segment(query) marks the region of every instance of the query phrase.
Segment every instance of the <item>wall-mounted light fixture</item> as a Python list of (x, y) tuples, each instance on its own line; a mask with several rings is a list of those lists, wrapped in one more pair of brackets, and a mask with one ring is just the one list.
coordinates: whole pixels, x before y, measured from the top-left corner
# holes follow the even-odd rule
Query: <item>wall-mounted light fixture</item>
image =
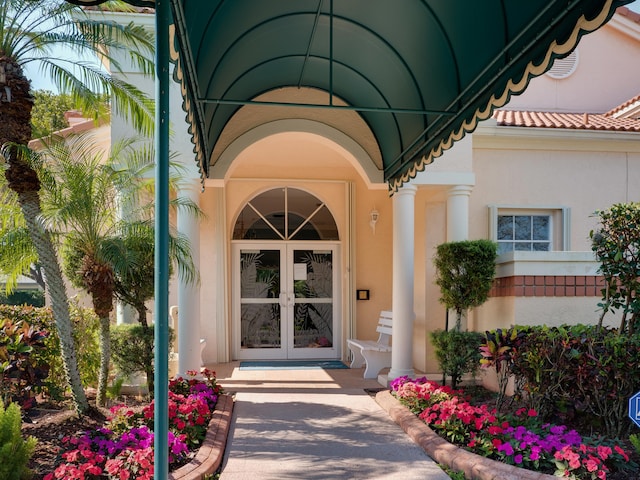
[(375, 234), (375, 230), (376, 224), (379, 218), (379, 212), (374, 208), (370, 213), (370, 220), (369, 224), (371, 228), (373, 233)]

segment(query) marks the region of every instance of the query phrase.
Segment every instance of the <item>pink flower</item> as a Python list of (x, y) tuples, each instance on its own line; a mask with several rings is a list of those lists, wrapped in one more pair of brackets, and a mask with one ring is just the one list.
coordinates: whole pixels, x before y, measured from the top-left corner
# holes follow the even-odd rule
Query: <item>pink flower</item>
[(617, 453), (623, 457), (625, 461), (628, 461), (629, 459), (628, 455), (625, 452), (622, 448), (617, 445), (613, 447), (616, 452)]
[(612, 453), (612, 449), (610, 447), (606, 446), (599, 445), (598, 447), (597, 445), (597, 452), (599, 456), (602, 460), (606, 460)]
[(599, 462), (595, 461), (594, 457), (591, 457), (585, 461), (585, 466), (587, 470), (587, 471), (592, 472), (596, 471), (598, 468), (598, 463)]

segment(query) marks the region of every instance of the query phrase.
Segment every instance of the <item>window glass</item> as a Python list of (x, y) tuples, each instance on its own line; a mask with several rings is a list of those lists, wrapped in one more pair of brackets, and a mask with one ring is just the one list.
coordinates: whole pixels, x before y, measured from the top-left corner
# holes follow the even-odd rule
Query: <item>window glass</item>
[(511, 251), (551, 251), (551, 219), (550, 215), (498, 215), (497, 222), (497, 230), (498, 252), (500, 254)]
[(497, 240), (513, 240), (513, 230), (514, 216), (504, 216), (499, 216), (497, 224)]
[(339, 240), (338, 229), (331, 213), (325, 204), (312, 194), (299, 189), (285, 187), (271, 190), (258, 195), (248, 202), (239, 215), (234, 226), (233, 235), (234, 240), (246, 239), (251, 240)]

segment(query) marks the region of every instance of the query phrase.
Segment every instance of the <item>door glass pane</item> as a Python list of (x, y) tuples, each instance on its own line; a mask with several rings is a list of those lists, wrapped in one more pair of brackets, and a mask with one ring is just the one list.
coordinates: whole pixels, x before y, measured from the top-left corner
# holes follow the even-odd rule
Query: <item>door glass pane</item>
[(294, 348), (329, 348), (333, 346), (333, 337), (332, 333), (333, 321), (333, 308), (331, 303), (296, 303), (294, 307)]
[(280, 262), (280, 250), (242, 250), (240, 256), (241, 334), (241, 348), (279, 348), (281, 344), (281, 331), (279, 298), (281, 277)]
[(333, 281), (332, 252), (315, 250), (294, 250), (293, 257), (295, 303), (294, 310), (294, 348), (327, 348), (333, 346)]
[(281, 340), (280, 306), (277, 302), (272, 304), (241, 304), (241, 348), (281, 348)]

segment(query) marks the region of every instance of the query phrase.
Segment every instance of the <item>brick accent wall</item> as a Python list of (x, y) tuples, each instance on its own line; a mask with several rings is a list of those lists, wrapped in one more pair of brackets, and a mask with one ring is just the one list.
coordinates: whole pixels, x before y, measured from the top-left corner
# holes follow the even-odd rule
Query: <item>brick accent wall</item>
[(561, 276), (521, 275), (494, 279), (493, 287), (490, 292), (490, 297), (503, 297), (507, 296), (524, 297), (570, 297), (579, 296), (600, 297), (604, 283), (603, 276)]

